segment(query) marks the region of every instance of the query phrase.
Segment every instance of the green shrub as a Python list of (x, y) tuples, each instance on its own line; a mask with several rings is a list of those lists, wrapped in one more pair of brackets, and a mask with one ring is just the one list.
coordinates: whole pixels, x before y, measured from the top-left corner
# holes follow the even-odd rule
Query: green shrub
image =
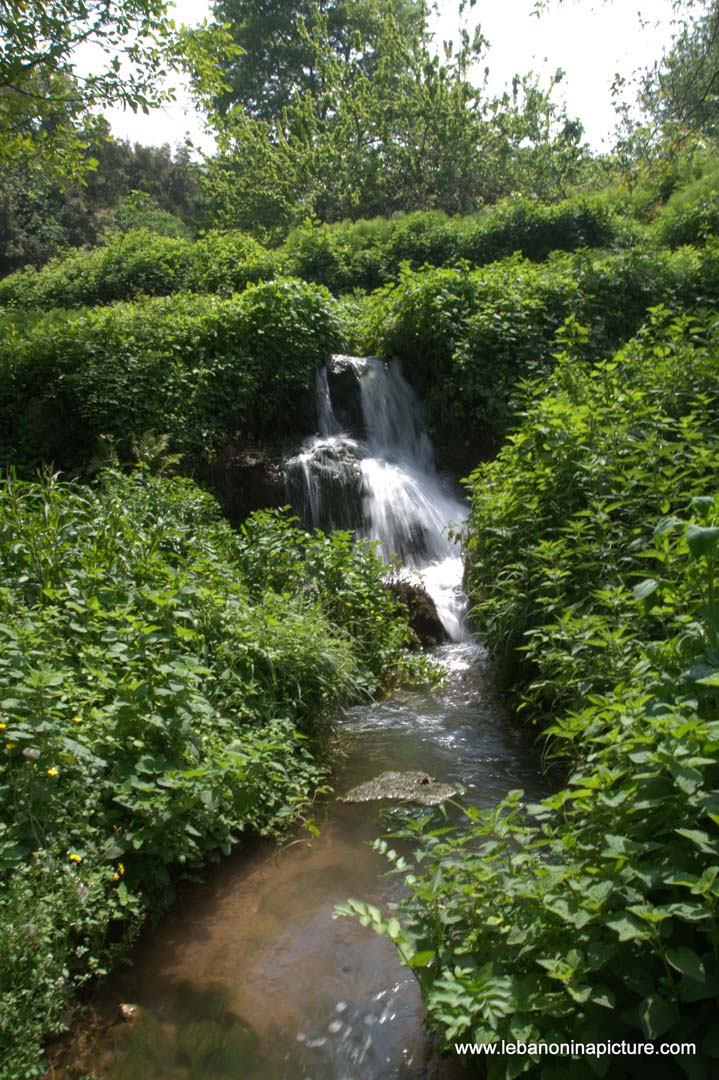
[(272, 279), (277, 271), (277, 259), (250, 236), (235, 232), (211, 232), (197, 241), (156, 233), (147, 229), (134, 230), (110, 235), (103, 246), (90, 250), (77, 250), (56, 258), (41, 269), (27, 268), (0, 281), (0, 304), (10, 308), (70, 308), (103, 304), (145, 296), (168, 296), (182, 291), (230, 294), (241, 290), (249, 283)]
[(635, 608), (629, 590), (644, 561), (637, 553), (649, 539), (650, 523), (662, 509), (684, 511), (693, 495), (702, 494), (714, 476), (717, 448), (716, 345), (710, 326), (683, 315), (673, 320), (665, 309), (655, 309), (648, 327), (611, 359), (588, 370), (577, 365), (569, 341), (549, 382), (535, 382), (525, 389), (531, 403), (516, 434), (511, 436), (496, 462), (481, 467), (471, 476), (472, 506), (467, 535), (468, 585), (476, 616), (500, 672), (536, 717), (555, 716), (558, 709), (582, 706), (588, 693), (603, 691), (625, 674), (635, 655)]
[(719, 194), (717, 187), (719, 171), (716, 167), (709, 169), (699, 178), (675, 191), (655, 216), (653, 224), (655, 233), (660, 241), (670, 247), (675, 248), (685, 244), (702, 245), (711, 237), (716, 237), (719, 230)]
[(470, 217), (449, 218), (441, 212), (419, 212), (389, 220), (385, 219), (328, 225), (309, 222), (291, 233), (283, 249), (289, 273), (327, 286), (334, 292), (346, 292), (358, 287), (369, 291), (396, 278), (404, 264), (415, 270), (423, 266), (446, 267), (464, 263), (479, 267), (518, 253), (537, 263), (554, 251), (573, 251), (579, 248), (606, 248), (630, 246), (637, 238), (636, 226), (620, 218), (612, 204), (605, 197), (577, 197), (546, 207), (533, 200), (512, 198)]
[(231, 433), (260, 434), (279, 426), (289, 435), (286, 415), (297, 416), (297, 399), (311, 391), (316, 366), (338, 345), (339, 327), (329, 296), (322, 290), (289, 280), (250, 287), (242, 295), (226, 300), (196, 296), (149, 300), (74, 313), (52, 313), (28, 327), (10, 328), (0, 346), (0, 452), (2, 462), (30, 471), (43, 462), (53, 462), (57, 468), (87, 467), (101, 437), (112, 439), (123, 460), (129, 457), (131, 445), (149, 431), (167, 434), (169, 450), (184, 455), (186, 468), (211, 455)]
[(352, 310), (345, 305), (356, 349), (401, 359), (407, 375), (423, 396), (428, 426), (441, 448), (450, 444), (457, 429), (488, 434), (495, 445), (517, 419), (519, 381), (529, 375), (547, 377), (563, 344), (557, 336), (568, 317), (578, 321), (589, 330), (574, 353), (578, 362), (594, 362), (607, 357), (638, 330), (651, 307), (660, 304), (679, 310), (686, 307), (716, 305), (719, 263), (719, 245), (710, 243), (702, 253), (686, 250), (673, 253), (648, 249), (604, 255), (587, 252), (554, 255), (541, 264), (516, 256), (477, 270), (443, 269), (403, 272), (397, 284), (383, 287)]
[(70, 990), (113, 961), (107, 931), (127, 942), (145, 915), (162, 909), (172, 897), (177, 876), (228, 850), (247, 832), (271, 833), (295, 816), (324, 775), (319, 756), (331, 716), (341, 703), (366, 697), (404, 667), (402, 649), (410, 630), (383, 584), (384, 566), (370, 547), (353, 545), (347, 534), (307, 536), (279, 516), (259, 515), (238, 536), (221, 520), (213, 500), (187, 480), (152, 478), (140, 471), (130, 476), (109, 474), (100, 487), (11, 481), (0, 484), (0, 911), (0, 1077), (9, 1080), (40, 1074), (36, 1059), (45, 1033), (62, 1029)]

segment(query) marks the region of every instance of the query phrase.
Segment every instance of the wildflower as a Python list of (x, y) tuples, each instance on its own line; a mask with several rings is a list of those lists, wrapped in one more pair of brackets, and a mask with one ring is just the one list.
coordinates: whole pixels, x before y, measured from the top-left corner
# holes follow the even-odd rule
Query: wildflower
[(54, 768), (50, 768), (47, 770), (47, 774), (52, 777), (54, 777), (58, 775), (58, 769)]
[(119, 862), (117, 868), (118, 873), (120, 876), (124, 875), (125, 871), (125, 870), (124, 866), (122, 862)]
[(6, 723), (2, 722), (0, 722), (0, 730), (5, 730), (7, 726)]
[(82, 856), (76, 853), (72, 852), (73, 853), (69, 853), (68, 857), (71, 861), (80, 863), (82, 860)]
[(14, 749), (16, 745), (17, 744), (9, 742), (5, 744), (5, 748), (8, 752)]
[(78, 716), (74, 716), (71, 721), (76, 724), (82, 723), (82, 717)]
[(120, 880), (120, 876), (118, 873), (114, 873), (112, 876), (111, 880), (114, 881), (118, 881)]

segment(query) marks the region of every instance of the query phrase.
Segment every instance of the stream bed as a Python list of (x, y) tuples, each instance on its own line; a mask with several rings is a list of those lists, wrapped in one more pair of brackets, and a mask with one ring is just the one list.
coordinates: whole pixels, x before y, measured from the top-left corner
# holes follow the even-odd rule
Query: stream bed
[[(510, 789), (521, 787), (532, 800), (546, 793), (532, 741), (503, 710), (485, 683), (482, 651), (472, 641), (442, 645), (434, 655), (449, 673), (445, 684), (431, 691), (400, 692), (389, 699), (353, 708), (338, 722), (337, 732), (344, 751), (335, 775), (336, 797), (315, 808), (319, 837), (302, 832), (282, 846), (259, 843), (226, 859), (202, 884), (185, 893), (159, 928), (148, 930), (135, 947), (132, 968), (113, 976), (98, 1001), (99, 1033), (67, 1075), (90, 1075), (115, 1080), (355, 1080), (419, 1079), (429, 1075), (431, 1054), (421, 998), (413, 974), (399, 964), (393, 945), (352, 919), (332, 920), (333, 906), (352, 896), (384, 907), (401, 894), (401, 880), (385, 874), (387, 864), (369, 845), (403, 814), (426, 811), (415, 804), (388, 801), (342, 802), (341, 795), (387, 771), (421, 770), (464, 791), (448, 810), (459, 821), (461, 804), (490, 808)], [(120, 1004), (138, 1006), (136, 1018), (128, 1024), (117, 1017)], [(431, 1077), (450, 1077), (453, 1063), (431, 1063)]]

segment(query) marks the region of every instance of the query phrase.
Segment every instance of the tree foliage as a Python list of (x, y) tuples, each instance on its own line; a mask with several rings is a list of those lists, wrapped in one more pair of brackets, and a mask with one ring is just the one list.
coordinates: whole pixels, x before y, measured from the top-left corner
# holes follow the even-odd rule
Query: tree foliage
[[(169, 72), (191, 64), (196, 78), (207, 91), (218, 88), (218, 74), (207, 58), (213, 58), (228, 44), (221, 29), (202, 27), (193, 33), (178, 29), (168, 16), (166, 0), (0, 0), (0, 165), (23, 163), (47, 176), (74, 177), (93, 167), (93, 159), (82, 152), (98, 121), (93, 111), (112, 105), (147, 112), (174, 95), (164, 81)], [(84, 73), (77, 58), (80, 47), (84, 50), (83, 64), (94, 64), (90, 73)]]
[[(239, 103), (250, 117), (270, 121), (277, 120), (296, 94), (311, 93), (314, 97), (322, 92), (326, 73), (318, 63), (312, 39), (318, 29), (325, 28), (327, 46), (342, 62), (356, 64), (369, 76), (376, 70), (380, 58), (378, 51), (384, 32), (384, 23), (389, 13), (406, 41), (418, 40), (424, 31), (427, 14), (426, 0), (302, 0), (217, 0), (214, 11), (218, 23), (227, 25), (242, 52), (231, 59), (226, 75), (227, 88), (217, 97), (217, 109), (223, 114)], [(297, 33), (301, 22), (310, 33)]]
[(209, 102), (219, 132), (220, 152), (208, 165), (206, 190), (211, 224), (254, 231), (262, 239), (275, 239), (310, 215), (329, 221), (422, 209), (463, 214), (516, 189), (517, 185), (551, 199), (564, 195), (564, 185), (582, 160), (581, 126), (567, 118), (533, 77), (515, 80), (512, 91), (491, 99), (470, 78), (470, 67), (482, 52), (483, 38), (465, 31), (458, 46), (446, 45), (443, 56), (437, 55), (425, 22), (420, 29), (407, 18), (407, 7), (385, 0), (366, 9), (385, 14), (364, 40), (356, 30), (351, 47), (342, 52), (328, 13), (297, 22), (295, 47), (302, 52), (304, 77), (289, 74), (274, 85), (284, 102), (280, 111), (249, 89), (245, 99), (226, 109)]

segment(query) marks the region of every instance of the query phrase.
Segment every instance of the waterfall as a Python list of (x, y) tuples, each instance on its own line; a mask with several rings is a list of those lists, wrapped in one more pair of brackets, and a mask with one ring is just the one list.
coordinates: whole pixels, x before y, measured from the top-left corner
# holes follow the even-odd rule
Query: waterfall
[(465, 598), (461, 589), (462, 559), (447, 530), (462, 523), (468, 511), (436, 472), (432, 445), (423, 428), (421, 405), (397, 363), (388, 365), (376, 358), (336, 356), (316, 376), (316, 403), (319, 434), (307, 440), (298, 454), (288, 462), (286, 477), (288, 497), (306, 526), (323, 529), (346, 528), (379, 542), (384, 559), (389, 563), (400, 559), (404, 575), (420, 582), (436, 604), (439, 617), (451, 641), (462, 639)]

